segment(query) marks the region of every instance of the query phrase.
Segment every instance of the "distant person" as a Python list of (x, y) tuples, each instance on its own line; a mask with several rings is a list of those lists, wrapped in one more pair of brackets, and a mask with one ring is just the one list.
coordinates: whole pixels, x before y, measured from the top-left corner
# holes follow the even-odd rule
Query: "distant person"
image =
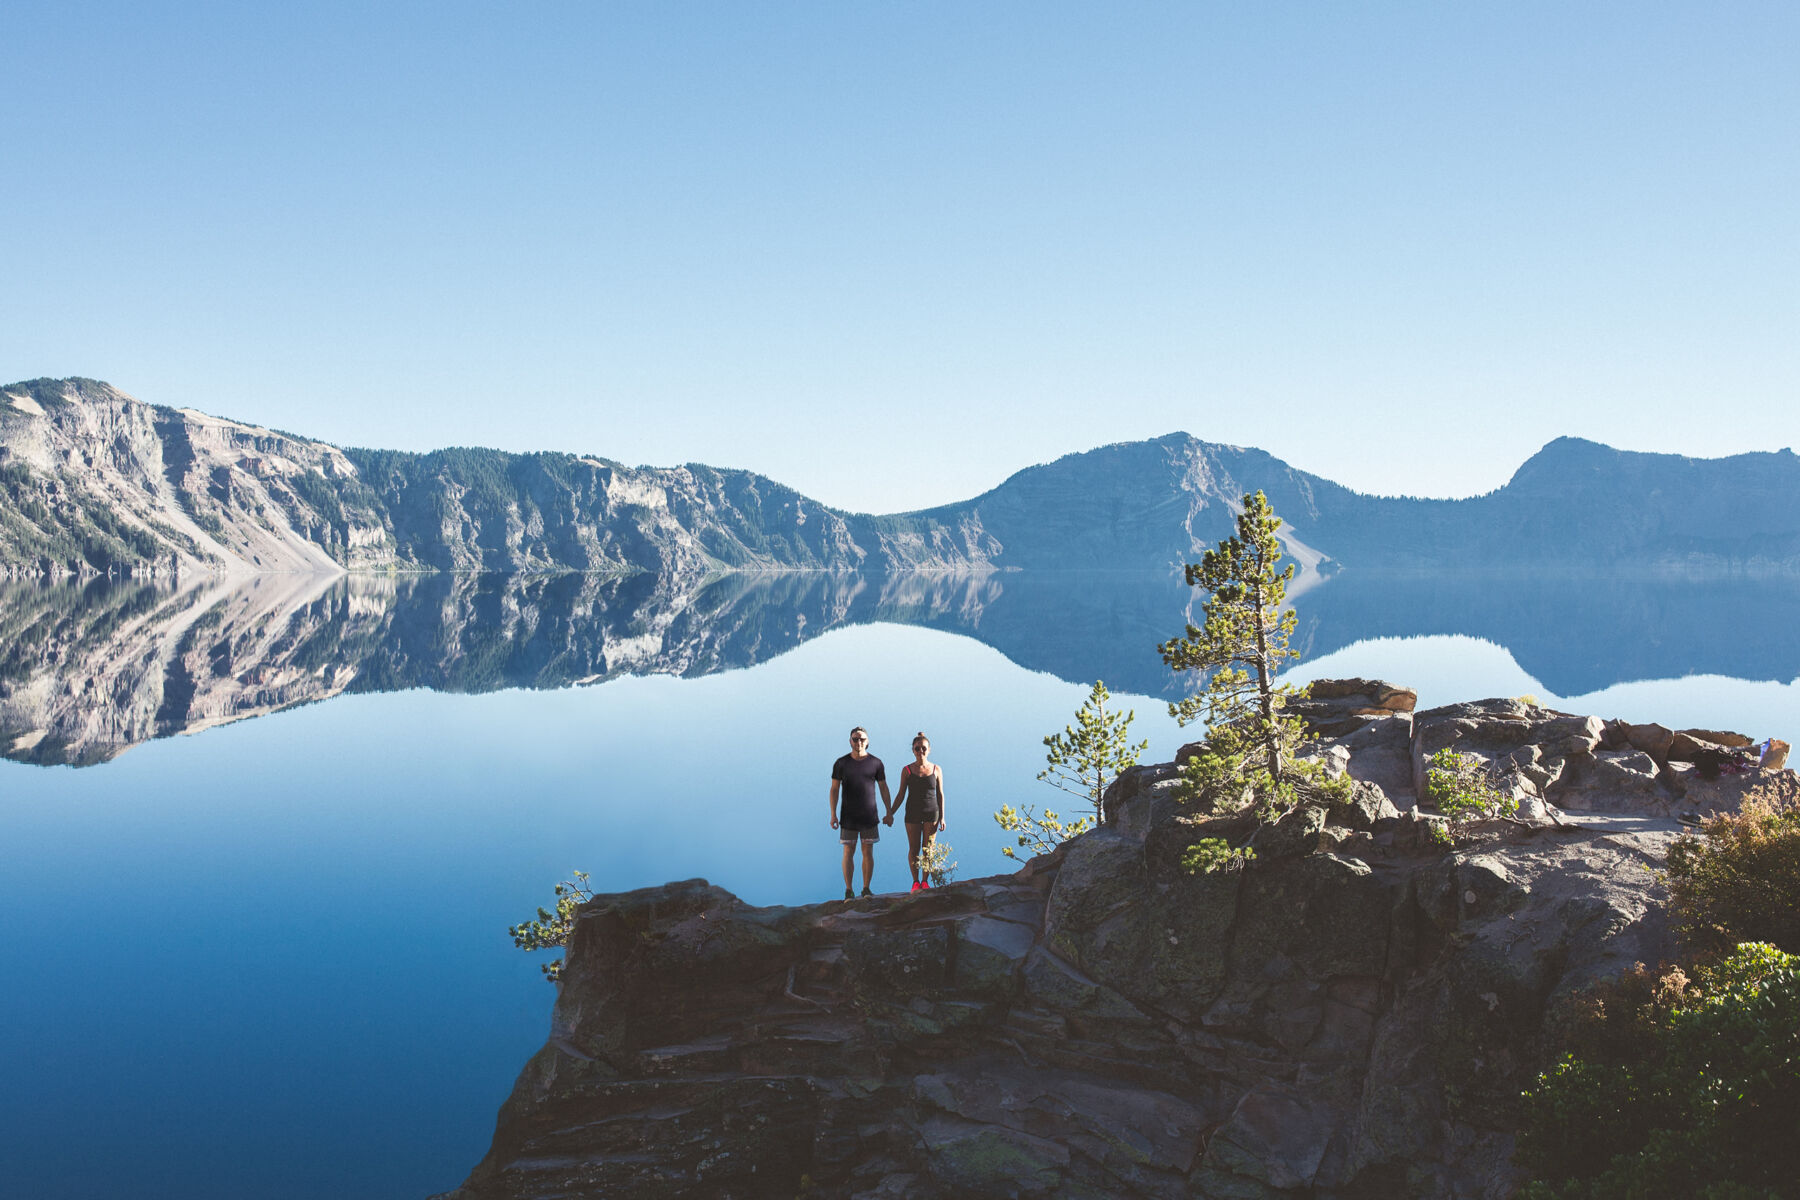
[[(840, 831), (845, 899), (853, 898), (853, 860), (857, 841), (861, 841), (863, 853), (863, 896), (870, 896), (874, 845), (878, 841), (882, 810), (877, 807), (877, 789), (881, 804), (891, 812), (892, 805), (883, 762), (867, 751), (868, 739), (866, 731), (858, 725), (850, 734), (851, 752), (837, 759), (833, 766), (830, 793), (830, 827)], [(840, 812), (840, 790), (842, 794), (842, 807)]]
[(930, 888), (929, 875), (923, 873), (923, 861), (930, 851), (937, 833), (947, 829), (942, 767), (929, 761), (930, 743), (925, 734), (918, 732), (912, 742), (914, 761), (903, 768), (895, 803), (887, 808), (886, 823), (892, 825), (894, 809), (904, 802), (904, 816), (909, 848), (909, 864), (913, 879), (912, 892)]

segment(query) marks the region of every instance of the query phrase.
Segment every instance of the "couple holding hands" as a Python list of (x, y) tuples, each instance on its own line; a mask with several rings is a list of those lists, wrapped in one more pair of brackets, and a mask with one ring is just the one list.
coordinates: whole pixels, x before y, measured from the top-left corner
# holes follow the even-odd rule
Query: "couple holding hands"
[[(862, 896), (870, 896), (874, 846), (882, 823), (892, 826), (895, 810), (903, 804), (914, 893), (931, 885), (921, 873), (923, 857), (929, 852), (936, 834), (946, 828), (942, 768), (929, 761), (930, 741), (921, 731), (912, 741), (913, 762), (902, 768), (898, 796), (891, 796), (882, 761), (868, 752), (868, 733), (860, 725), (850, 732), (850, 752), (835, 761), (830, 788), (830, 824), (840, 832), (845, 899), (853, 898), (853, 867), (855, 847), (860, 840), (863, 849)], [(877, 792), (885, 813), (877, 808)]]

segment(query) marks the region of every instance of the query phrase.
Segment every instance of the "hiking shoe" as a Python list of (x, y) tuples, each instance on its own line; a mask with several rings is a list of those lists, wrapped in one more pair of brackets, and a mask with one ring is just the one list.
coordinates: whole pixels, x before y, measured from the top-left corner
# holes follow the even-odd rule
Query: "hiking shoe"
[(861, 892), (861, 897), (868, 897), (872, 896), (871, 888), (865, 885)]
[(844, 900), (851, 900), (855, 898), (853, 888), (847, 887), (844, 894)]
[(911, 886), (910, 892), (915, 893), (922, 889), (923, 884), (916, 880)]

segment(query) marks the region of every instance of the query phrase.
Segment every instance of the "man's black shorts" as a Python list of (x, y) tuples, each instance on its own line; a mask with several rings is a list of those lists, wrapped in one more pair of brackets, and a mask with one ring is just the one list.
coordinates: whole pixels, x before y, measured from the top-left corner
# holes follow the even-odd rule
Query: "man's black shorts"
[(879, 824), (869, 827), (858, 827), (847, 824), (840, 824), (840, 838), (841, 842), (848, 845), (856, 843), (859, 839), (866, 845), (876, 843), (879, 839)]

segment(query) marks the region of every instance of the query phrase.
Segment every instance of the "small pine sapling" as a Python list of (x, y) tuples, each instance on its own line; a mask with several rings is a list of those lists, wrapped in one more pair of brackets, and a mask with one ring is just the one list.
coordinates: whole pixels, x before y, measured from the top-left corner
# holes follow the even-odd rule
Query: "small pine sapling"
[[(554, 888), (555, 904), (554, 912), (539, 906), (535, 919), (508, 928), (508, 932), (517, 947), (528, 952), (566, 946), (580, 905), (593, 898), (587, 872), (572, 871), (570, 879), (557, 883)], [(565, 959), (560, 958), (539, 965), (545, 977), (554, 983), (560, 981)]]

